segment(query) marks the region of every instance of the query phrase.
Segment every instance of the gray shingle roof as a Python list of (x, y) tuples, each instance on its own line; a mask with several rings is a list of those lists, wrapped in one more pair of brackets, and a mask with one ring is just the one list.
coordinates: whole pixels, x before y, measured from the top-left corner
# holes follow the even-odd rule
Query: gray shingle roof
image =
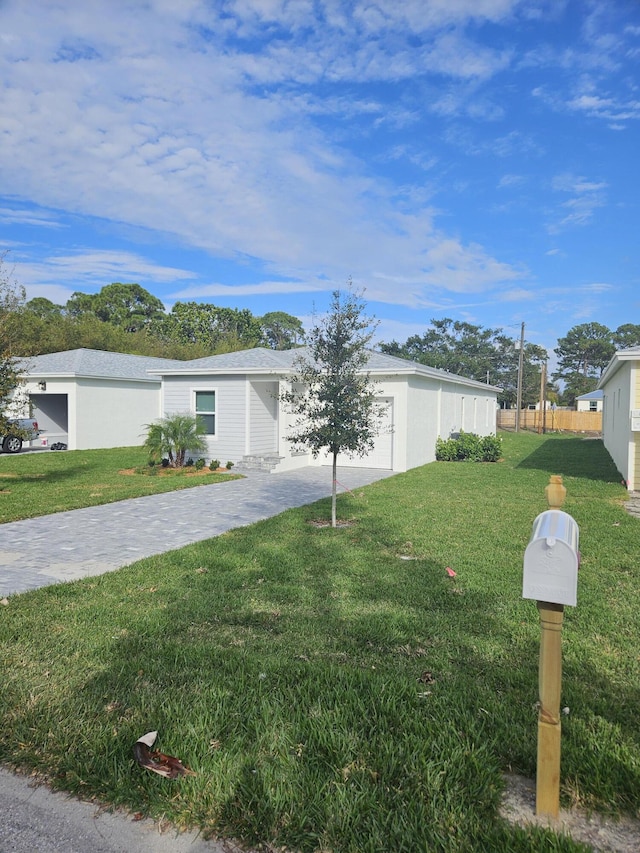
[[(161, 367), (157, 370), (163, 374), (194, 373), (202, 374), (226, 373), (280, 373), (285, 374), (295, 370), (296, 358), (308, 356), (308, 348), (302, 348), (280, 351), (263, 348), (257, 348), (207, 357), (187, 362), (180, 362), (178, 366), (167, 369)], [(485, 384), (415, 362), (370, 350), (367, 370), (373, 374), (384, 375), (416, 375), (451, 381), (473, 387), (488, 388)]]
[(149, 370), (153, 368), (169, 368), (186, 363), (171, 359), (166, 359), (81, 348), (74, 350), (52, 353), (31, 357), (21, 360), (22, 368), (31, 377), (46, 376), (57, 376), (110, 378), (149, 381), (158, 381), (158, 377), (149, 375)]
[[(61, 376), (125, 379), (143, 381), (159, 381), (162, 375), (235, 373), (233, 374), (286, 374), (296, 370), (296, 358), (309, 354), (307, 348), (279, 351), (264, 348), (256, 348), (186, 361), (149, 357), (86, 349), (80, 349), (37, 356), (24, 360), (24, 371), (32, 377)], [(476, 381), (408, 360), (370, 350), (367, 370), (376, 375), (415, 375), (453, 382), (471, 387), (492, 387)]]

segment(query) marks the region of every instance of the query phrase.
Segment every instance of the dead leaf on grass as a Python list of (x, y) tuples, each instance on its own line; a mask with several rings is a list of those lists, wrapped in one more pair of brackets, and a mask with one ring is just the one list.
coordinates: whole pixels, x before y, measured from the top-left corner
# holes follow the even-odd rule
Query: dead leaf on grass
[(180, 759), (151, 749), (157, 738), (157, 731), (151, 731), (140, 737), (133, 747), (135, 761), (142, 767), (166, 778), (173, 779), (185, 775), (196, 775), (196, 773), (184, 765)]

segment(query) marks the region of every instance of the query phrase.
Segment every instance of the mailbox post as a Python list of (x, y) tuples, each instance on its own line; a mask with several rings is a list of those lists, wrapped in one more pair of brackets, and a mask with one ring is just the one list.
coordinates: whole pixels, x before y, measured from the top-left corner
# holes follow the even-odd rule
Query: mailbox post
[(540, 617), (541, 633), (539, 668), (539, 707), (536, 792), (536, 814), (557, 818), (559, 813), (559, 800), (561, 733), (560, 710), (562, 665), (561, 636), (565, 604), (575, 606), (577, 602), (577, 576), (579, 560), (578, 544), (579, 534), (577, 525), (573, 518), (559, 509), (566, 494), (561, 477), (552, 476), (545, 491), (550, 508), (534, 520), (532, 535), (524, 556), (523, 597), (536, 600)]

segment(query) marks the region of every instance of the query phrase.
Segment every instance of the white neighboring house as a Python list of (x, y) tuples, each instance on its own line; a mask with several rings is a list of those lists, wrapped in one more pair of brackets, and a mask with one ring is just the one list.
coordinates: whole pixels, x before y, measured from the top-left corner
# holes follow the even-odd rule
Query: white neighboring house
[(87, 349), (83, 348), (31, 357), (22, 361), (24, 384), (20, 390), (21, 397), (28, 396), (32, 411), (43, 433), (31, 446), (63, 442), (70, 449), (91, 449), (140, 445), (146, 434), (145, 426), (161, 416), (160, 401), (161, 380), (148, 372), (151, 367), (174, 365), (174, 360), (162, 359)]
[(603, 409), (604, 392), (600, 389), (579, 396), (575, 398), (577, 412), (601, 412)]
[[(274, 351), (262, 347), (185, 362), (85, 350), (34, 357), (28, 375), (28, 389), (39, 421), (50, 441), (59, 439), (64, 424), (69, 449), (142, 444), (146, 425), (164, 414), (189, 411), (200, 416), (207, 427), (208, 458), (277, 471), (330, 461), (295, 449), (287, 439), (291, 421), (289, 413), (278, 398), (283, 389), (289, 388), (301, 350)], [(403, 471), (435, 460), (435, 441), (462, 430), (484, 436), (496, 433), (497, 388), (410, 361), (370, 351), (367, 371), (378, 387), (378, 398), (384, 409), (384, 418), (372, 452), (363, 458), (340, 455), (338, 464)]]
[(616, 352), (602, 375), (597, 388), (603, 392), (603, 438), (604, 444), (625, 481), (629, 491), (640, 490), (640, 347), (633, 347)]

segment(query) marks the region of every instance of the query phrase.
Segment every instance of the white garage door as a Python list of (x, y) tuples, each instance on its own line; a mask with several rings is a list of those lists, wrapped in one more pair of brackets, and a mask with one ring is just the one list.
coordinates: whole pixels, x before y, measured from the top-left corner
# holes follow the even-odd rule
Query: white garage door
[(367, 456), (350, 458), (345, 454), (339, 454), (338, 459), (338, 465), (348, 467), (358, 467), (388, 469), (392, 469), (393, 451), (393, 400), (389, 398), (380, 398), (375, 402), (383, 407), (383, 416), (381, 420), (378, 435), (375, 440), (374, 447)]

